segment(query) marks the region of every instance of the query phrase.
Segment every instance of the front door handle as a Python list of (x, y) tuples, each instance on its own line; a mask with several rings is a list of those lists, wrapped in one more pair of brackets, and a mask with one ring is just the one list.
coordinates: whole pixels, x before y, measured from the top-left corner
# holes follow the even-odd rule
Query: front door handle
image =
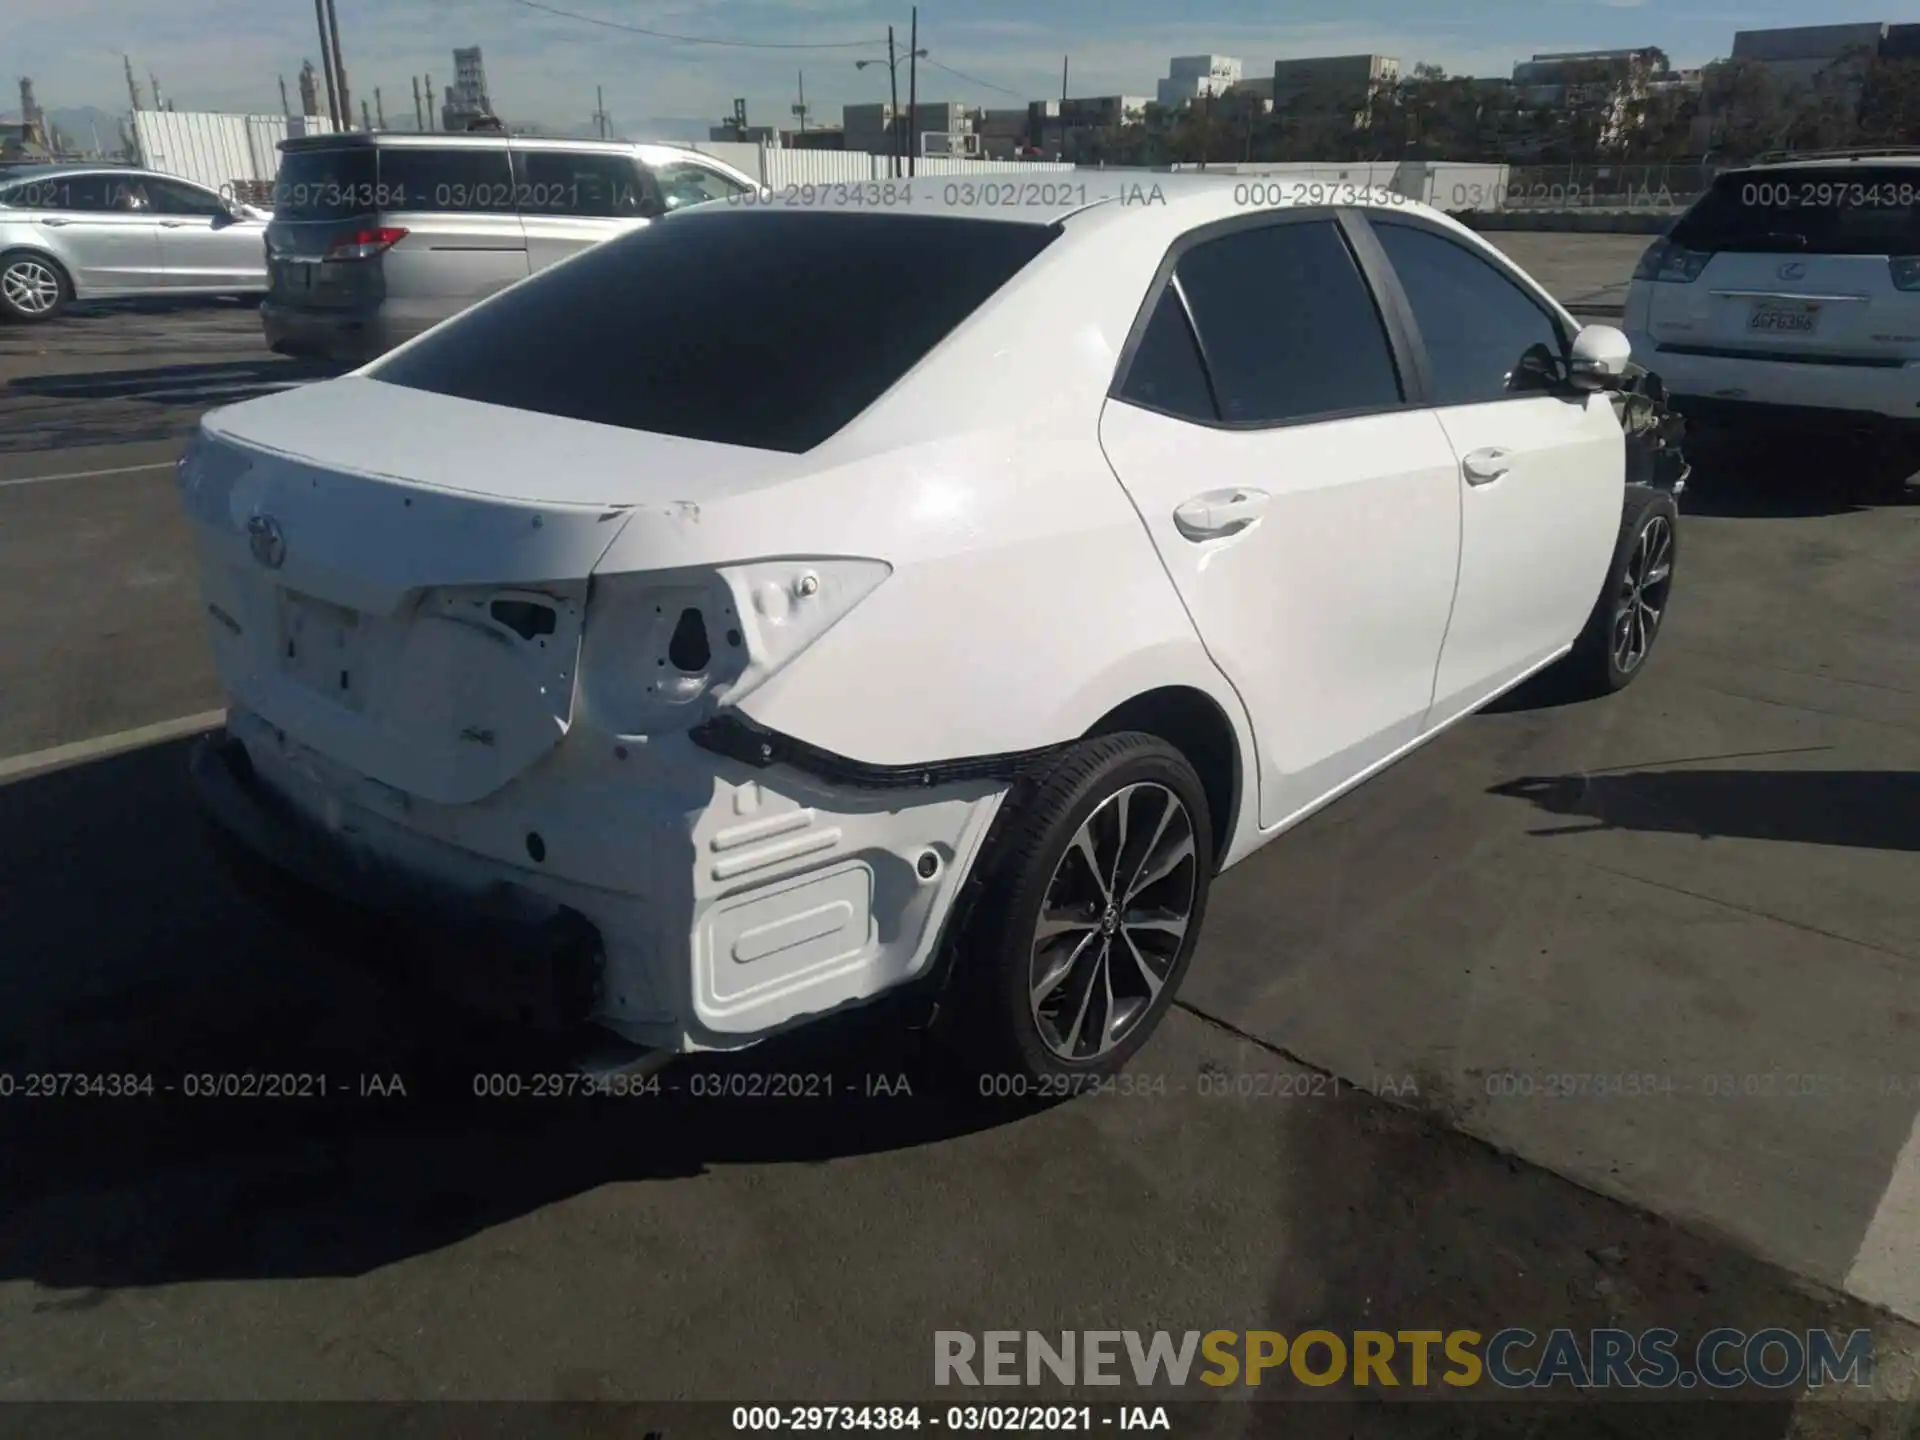
[(1260, 518), (1272, 498), (1268, 493), (1257, 489), (1238, 487), (1202, 493), (1179, 505), (1174, 512), (1174, 522), (1185, 538), (1198, 542), (1238, 533)]
[(1509, 471), (1512, 462), (1511, 451), (1496, 447), (1488, 447), (1471, 452), (1463, 458), (1462, 466), (1467, 482), (1472, 485), (1486, 484), (1498, 479)]
[(183, 228), (188, 222), (181, 220), (164, 220), (160, 222), (163, 228)]
[(63, 227), (71, 223), (71, 222), (65, 219), (49, 217), (41, 218), (40, 223), (45, 226), (56, 228)]

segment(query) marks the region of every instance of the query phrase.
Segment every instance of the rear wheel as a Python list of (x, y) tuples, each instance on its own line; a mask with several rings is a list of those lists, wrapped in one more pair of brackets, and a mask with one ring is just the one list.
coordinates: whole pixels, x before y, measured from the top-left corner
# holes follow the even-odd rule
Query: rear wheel
[(994, 1094), (1031, 1098), (1072, 1093), (1073, 1082), (1113, 1075), (1140, 1049), (1169, 1008), (1191, 958), (1205, 912), (1214, 865), (1211, 823), (1203, 786), (1188, 760), (1158, 737), (1132, 732), (1088, 740), (1059, 755), (1044, 772), (1015, 786), (988, 840), (954, 932), (954, 978), (934, 1032)]
[(1665, 619), (1677, 549), (1678, 509), (1672, 497), (1663, 490), (1630, 486), (1608, 579), (1572, 652), (1561, 663), (1561, 677), (1585, 695), (1604, 695), (1622, 690), (1642, 672)]
[(34, 323), (50, 320), (60, 313), (71, 296), (71, 287), (62, 268), (48, 257), (29, 251), (14, 251), (0, 256), (0, 314), (11, 320)]

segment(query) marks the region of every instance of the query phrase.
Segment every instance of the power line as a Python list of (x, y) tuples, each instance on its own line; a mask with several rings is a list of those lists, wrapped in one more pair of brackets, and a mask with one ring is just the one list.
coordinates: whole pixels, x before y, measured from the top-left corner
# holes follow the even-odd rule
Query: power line
[(800, 43), (788, 42), (753, 42), (720, 38), (683, 35), (582, 14), (532, 0), (512, 0), (518, 5), (557, 16), (624, 32), (687, 44), (699, 44), (730, 48), (791, 51), (865, 49), (877, 48), (877, 41)]
[(1025, 99), (1024, 93), (995, 85), (947, 66), (922, 54), (921, 62), (979, 87), (1018, 99)]

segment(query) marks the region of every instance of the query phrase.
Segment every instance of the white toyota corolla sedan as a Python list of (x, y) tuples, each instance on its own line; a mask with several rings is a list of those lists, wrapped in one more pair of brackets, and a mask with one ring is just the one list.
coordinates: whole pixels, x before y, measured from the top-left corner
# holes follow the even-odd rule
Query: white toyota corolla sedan
[(230, 700), (227, 728), (196, 751), (192, 770), (225, 852), (266, 894), (369, 916), (463, 1000), (552, 1032), (614, 1035), (637, 1057), (736, 1047), (891, 991), (926, 997), (953, 1050), (989, 1070), (1054, 1081), (1116, 1070), (1154, 1030), (1192, 961), (1215, 875), (1491, 699), (1552, 664), (1595, 693), (1620, 689), (1642, 671), (1668, 602), (1677, 516), (1671, 491), (1630, 475), (1622, 407), (1630, 357), (1618, 330), (1579, 326), (1536, 283), (1447, 217), (1373, 190), (1285, 194), (1219, 177), (1160, 177), (1157, 185), (912, 183), (886, 195), (694, 208), (554, 266), (346, 377), (208, 414), (179, 471), (199, 547), (209, 636)]

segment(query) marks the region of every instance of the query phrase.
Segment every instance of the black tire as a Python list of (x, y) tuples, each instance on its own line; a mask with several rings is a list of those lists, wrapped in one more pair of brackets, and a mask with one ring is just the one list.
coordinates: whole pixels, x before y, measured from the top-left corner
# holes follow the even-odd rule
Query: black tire
[[(31, 250), (13, 250), (0, 255), (0, 316), (15, 323), (42, 323), (58, 316), (72, 299), (73, 291), (71, 281), (62, 267), (49, 256)], [(24, 309), (9, 293), (8, 279), (17, 268), (30, 267), (51, 277), (56, 287), (51, 302), (43, 309)]]
[[(1130, 731), (1080, 742), (1013, 787), (986, 841), (951, 929), (952, 975), (933, 1028), (935, 1041), (982, 1085), (982, 1094), (1018, 1101), (1066, 1097), (1076, 1085), (1117, 1073), (1144, 1044), (1167, 1011), (1187, 970), (1204, 918), (1215, 862), (1212, 825), (1203, 784), (1186, 758), (1158, 737)], [(1062, 1008), (1048, 1021), (1051, 1000), (1034, 1001), (1034, 976), (1042, 958), (1038, 933), (1043, 906), (1064, 915), (1069, 891), (1091, 874), (1072, 847), (1084, 826), (1091, 826), (1095, 850), (1112, 837), (1123, 802), (1128, 811), (1127, 849), (1112, 859), (1112, 871), (1132, 877), (1178, 853), (1181, 824), (1191, 831), (1191, 853), (1139, 892), (1141, 921), (1126, 927), (1116, 905), (1080, 923), (1044, 952), (1048, 962), (1064, 958), (1080, 933), (1101, 950), (1088, 957), (1086, 1023), (1098, 1022), (1103, 1042), (1111, 1019), (1114, 1044), (1099, 1053), (1069, 1056), (1056, 1049), (1081, 977), (1077, 967), (1058, 986)], [(1186, 920), (1176, 941), (1147, 921), (1177, 912), (1183, 903)], [(1163, 812), (1170, 823), (1152, 855), (1145, 849)], [(1150, 963), (1157, 990), (1143, 975)], [(1110, 1008), (1103, 996), (1118, 991)]]
[[(1670, 603), (1672, 575), (1678, 558), (1678, 508), (1672, 496), (1662, 489), (1629, 485), (1615, 549), (1601, 593), (1574, 648), (1555, 670), (1555, 678), (1583, 697), (1596, 697), (1621, 691), (1643, 672), (1664, 621)], [(1623, 647), (1621, 629), (1638, 582), (1638, 594), (1655, 613), (1651, 621), (1642, 613), (1644, 644)], [(1654, 584), (1636, 581), (1635, 565), (1644, 565), (1660, 542), (1660, 528), (1664, 526), (1665, 574)], [(1643, 540), (1651, 549), (1642, 554)]]

